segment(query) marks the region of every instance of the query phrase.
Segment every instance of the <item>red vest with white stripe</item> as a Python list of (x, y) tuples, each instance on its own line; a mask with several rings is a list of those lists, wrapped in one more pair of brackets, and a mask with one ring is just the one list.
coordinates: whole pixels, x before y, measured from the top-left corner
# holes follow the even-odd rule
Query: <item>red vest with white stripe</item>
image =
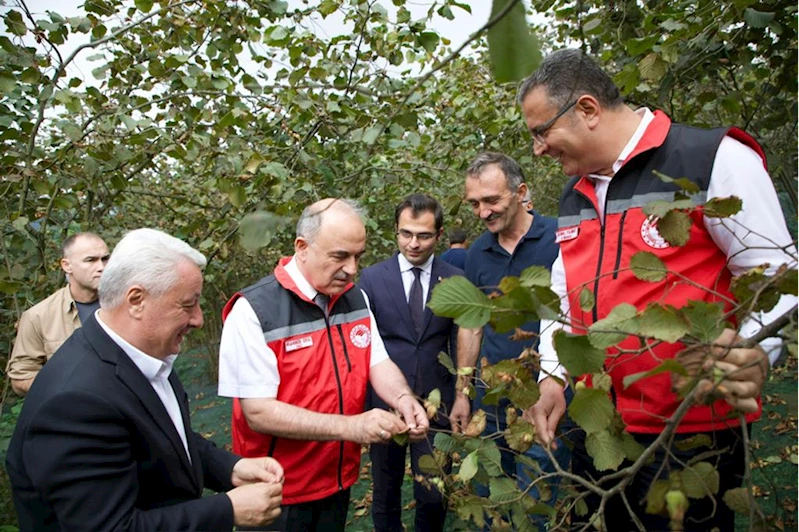
[[(319, 413), (346, 415), (355, 415), (363, 412), (371, 357), (371, 326), (368, 307), (360, 290), (351, 285), (345, 292), (330, 299), (330, 312), (327, 320), (322, 310), (300, 292), (283, 267), (291, 258), (283, 258), (273, 274), (234, 295), (222, 311), (224, 320), (239, 297), (247, 298), (260, 322), (266, 343), (276, 356), (280, 378), (277, 400)], [(244, 457), (272, 456), (282, 464), (285, 474), (282, 504), (295, 504), (322, 499), (349, 487), (358, 480), (361, 445), (352, 442), (295, 440), (259, 433), (251, 429), (242, 411), (239, 399), (234, 399), (232, 426), (233, 451)]]
[[(561, 199), (557, 238), (563, 258), (574, 332), (579, 334), (596, 321), (605, 318), (616, 305), (627, 302), (641, 311), (650, 303), (683, 307), (691, 300), (721, 303), (728, 312), (734, 299), (730, 291), (731, 274), (726, 266), (727, 256), (716, 246), (704, 224), (703, 210), (716, 153), (723, 138), (728, 135), (753, 148), (765, 160), (762, 150), (752, 138), (736, 128), (705, 130), (672, 123), (664, 113), (656, 112), (642, 139), (610, 182), (606, 197), (604, 226), (600, 221), (593, 181), (586, 177), (575, 177), (570, 180)], [(625, 376), (653, 369), (685, 347), (682, 343), (651, 342), (652, 348), (640, 354), (628, 352), (641, 350), (639, 337), (631, 336), (607, 351), (606, 366), (612, 379), (617, 407), (630, 433), (660, 433), (681, 400), (671, 390), (670, 374), (666, 373), (643, 379), (626, 388), (622, 385)], [(673, 201), (679, 188), (658, 178), (654, 170), (676, 179), (685, 177), (699, 186), (700, 192), (691, 197), (698, 206), (691, 211), (690, 238), (685, 246), (670, 246), (657, 232), (656, 225), (643, 211), (644, 205), (656, 200)], [(711, 405), (693, 407), (683, 420), (677, 432), (702, 432), (739, 425), (736, 415), (725, 401), (720, 400)], [(664, 262), (669, 273), (665, 280), (656, 283), (637, 280), (629, 268), (632, 255), (647, 250)], [(594, 294), (595, 306), (587, 312), (582, 310), (579, 300), (583, 288)], [(746, 416), (751, 422), (759, 417), (759, 412)]]

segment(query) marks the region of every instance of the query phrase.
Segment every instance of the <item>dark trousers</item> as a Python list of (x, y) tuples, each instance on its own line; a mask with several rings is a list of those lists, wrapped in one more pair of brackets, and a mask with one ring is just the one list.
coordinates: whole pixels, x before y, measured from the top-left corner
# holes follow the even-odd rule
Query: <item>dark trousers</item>
[[(422, 473), (418, 466), (420, 456), (433, 453), (430, 441), (426, 440), (405, 446), (398, 445), (392, 441), (385, 444), (372, 444), (370, 448), (370, 456), (372, 463), (373, 487), (373, 498), (372, 513), (375, 530), (379, 532), (404, 532), (401, 520), (401, 488), (405, 474), (406, 450), (410, 447), (411, 463), (414, 478)], [(433, 485), (429, 487), (414, 480), (414, 496), (416, 503), (415, 530), (419, 532), (439, 532), (443, 530), (446, 514), (446, 503), (437, 489)], [(448, 474), (451, 468), (447, 466), (445, 470)]]
[[(646, 514), (646, 497), (651, 485), (658, 479), (668, 479), (670, 471), (682, 471), (689, 462), (700, 455), (705, 455), (700, 461), (709, 462), (718, 470), (720, 478), (718, 494), (700, 499), (689, 499), (689, 507), (684, 520), (684, 532), (709, 531), (715, 528), (723, 532), (734, 530), (734, 513), (723, 502), (722, 497), (726, 490), (741, 486), (744, 472), (744, 448), (741, 428), (736, 428), (705, 433), (712, 442), (710, 447), (704, 446), (687, 449), (679, 444), (697, 434), (677, 434), (666, 463), (667, 454), (662, 447), (657, 450), (652, 463), (644, 465), (625, 491), (628, 501), (647, 532), (670, 531), (670, 521), (667, 515)], [(599, 479), (612, 471), (599, 472), (593, 466), (593, 462), (585, 448), (585, 432), (576, 429), (570, 436), (574, 444), (572, 452), (572, 467), (575, 474), (587, 478)], [(620, 532), (637, 530), (621, 497), (616, 496), (607, 502), (604, 513), (608, 530)], [(572, 527), (576, 530), (581, 528), (599, 506), (601, 498), (592, 494), (585, 499), (589, 509), (588, 515), (581, 517), (572, 515)], [(637, 434), (633, 437), (645, 447), (649, 446), (659, 435)], [(627, 467), (632, 464), (626, 460), (619, 468)], [(610, 488), (610, 484), (601, 484), (605, 488)]]
[(349, 504), (350, 496), (350, 489), (346, 489), (328, 497), (315, 501), (290, 505), (281, 506), (281, 516), (266, 530), (285, 532), (303, 532), (307, 531), (328, 532), (344, 532)]

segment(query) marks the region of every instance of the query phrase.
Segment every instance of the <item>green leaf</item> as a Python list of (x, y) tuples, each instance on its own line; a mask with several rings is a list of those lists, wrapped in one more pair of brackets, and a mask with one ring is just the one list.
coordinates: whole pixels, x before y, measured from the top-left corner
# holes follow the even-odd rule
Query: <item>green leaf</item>
[(713, 198), (706, 202), (704, 209), (704, 215), (711, 218), (726, 218), (736, 214), (742, 210), (742, 200), (734, 195), (729, 197), (721, 198)]
[(662, 238), (672, 245), (677, 246), (682, 246), (687, 243), (690, 235), (691, 219), (689, 215), (680, 211), (671, 211), (657, 221), (657, 229)]
[(535, 426), (520, 417), (518, 417), (515, 421), (508, 426), (504, 433), (505, 440), (510, 448), (520, 453), (525, 453), (533, 444), (535, 440)]
[(9, 10), (5, 16), (5, 23), (9, 33), (21, 36), (27, 34), (27, 28), (22, 17), (21, 13), (15, 10)]
[(569, 415), (575, 422), (589, 434), (607, 429), (610, 425), (613, 418), (614, 407), (609, 398), (607, 392), (599, 389), (589, 388), (583, 388), (577, 390), (571, 403), (568, 408)]
[(642, 79), (650, 81), (660, 81), (667, 72), (667, 64), (657, 53), (650, 53), (639, 61), (638, 66)]
[[(537, 68), (541, 61), (541, 55), (540, 44), (527, 23), (523, 3), (519, 2), (500, 20), (489, 29), (487, 37), (491, 67), (495, 78), (500, 83), (522, 80)], [(491, 15), (491, 19), (495, 18), (508, 4), (507, 0), (493, 0)]]
[(674, 443), (675, 448), (682, 451), (691, 450), (704, 447), (709, 449), (712, 445), (712, 440), (708, 434), (703, 433), (699, 433), (690, 437), (676, 441)]
[(680, 476), (683, 490), (689, 498), (699, 499), (709, 495), (714, 495), (718, 493), (720, 480), (719, 473), (711, 463), (705, 462), (699, 462), (691, 466), (680, 472)]
[(689, 334), (695, 338), (701, 343), (709, 343), (715, 340), (722, 333), (726, 326), (722, 305), (719, 301), (715, 303), (699, 301), (690, 301), (686, 306), (681, 309), (682, 314), (688, 322), (690, 327)]
[(546, 287), (550, 287), (551, 283), (551, 275), (549, 270), (541, 266), (530, 266), (522, 271), (519, 280), (521, 286), (529, 288), (537, 286)]
[(508, 502), (520, 496), (520, 493), (516, 483), (513, 479), (505, 477), (500, 478), (491, 478), (489, 485), (490, 494), (489, 499), (492, 501), (500, 503)]
[(623, 378), (623, 386), (627, 388), (638, 381), (646, 378), (666, 372), (671, 372), (686, 376), (687, 372), (683, 366), (680, 363), (673, 359), (667, 359), (653, 369), (628, 375)]
[(439, 43), (440, 39), (438, 34), (433, 32), (422, 32), (419, 36), (420, 43), (425, 50), (431, 53), (434, 53)]
[(473, 285), (464, 276), (452, 276), (436, 284), (428, 305), (436, 315), (446, 317), (454, 318), (456, 324), (465, 328), (478, 328), (484, 326), (489, 321), (491, 310), (491, 305), (487, 296)]
[(744, 20), (746, 24), (754, 28), (766, 28), (772, 21), (775, 17), (775, 12), (764, 12), (756, 10), (752, 8), (746, 8), (744, 11)]
[(650, 304), (638, 318), (635, 323), (637, 327), (637, 334), (653, 338), (671, 343), (677, 342), (690, 331), (688, 324), (678, 312), (672, 307), (665, 307), (655, 304)]
[(362, 139), (363, 142), (368, 145), (374, 144), (381, 132), (383, 128), (379, 125), (374, 125), (366, 130), (363, 134)]
[(484, 508), (485, 499), (472, 495), (467, 495), (460, 497), (454, 497), (450, 500), (455, 512), (461, 520), (467, 523), (475, 523), (476, 527), (482, 530), (485, 525)]
[(584, 312), (590, 312), (593, 308), (595, 304), (595, 298), (593, 293), (587, 288), (583, 288), (580, 293), (579, 297), (579, 301), (580, 307)]
[(665, 498), (666, 493), (670, 490), (670, 482), (667, 480), (657, 480), (651, 485), (646, 497), (646, 513), (658, 515), (665, 511), (666, 507)]
[(440, 468), (438, 464), (433, 456), (429, 454), (424, 454), (419, 458), (418, 465), (421, 472), (430, 475), (435, 475), (440, 473)]
[(266, 246), (270, 243), (275, 234), (284, 228), (288, 220), (283, 217), (279, 216), (267, 211), (256, 211), (243, 217), (239, 225), (239, 236), (241, 245), (250, 252)]
[(468, 482), (474, 477), (478, 470), (478, 455), (477, 451), (473, 451), (466, 456), (463, 460), (458, 474), (462, 481)]
[(479, 463), (482, 469), (490, 476), (498, 476), (504, 474), (501, 465), (501, 454), (499, 449), (494, 441), (488, 441), (478, 438), (470, 440), (470, 444), (472, 442), (478, 443), (479, 447), (477, 450), (479, 454)]
[(621, 303), (612, 309), (608, 316), (596, 322), (589, 327), (588, 339), (592, 346), (598, 349), (605, 349), (624, 341), (634, 330), (633, 321), (637, 315), (637, 311), (634, 306), (626, 303)]
[(137, 9), (145, 13), (149, 13), (153, 6), (155, 0), (134, 0), (134, 4)]
[(392, 441), (396, 444), (400, 446), (404, 446), (408, 444), (409, 440), (409, 435), (406, 431), (405, 433), (398, 433), (392, 436)]
[(538, 385), (531, 373), (520, 379), (522, 383), (515, 382), (511, 385), (507, 395), (513, 405), (521, 409), (525, 410), (533, 406), (538, 400), (540, 396)]
[(722, 498), (725, 504), (737, 514), (747, 516), (750, 514), (750, 498), (748, 492), (748, 488), (744, 487), (738, 487), (726, 491)]
[(319, 5), (318, 10), (322, 17), (324, 18), (333, 13), (338, 9), (339, 2), (335, 0), (325, 0)]
[(446, 368), (450, 374), (455, 375), (457, 374), (454, 364), (451, 357), (447, 353), (443, 352), (439, 352), (439, 353), (437, 358), (438, 362)]
[(644, 213), (649, 216), (654, 216), (657, 218), (663, 218), (670, 212), (677, 210), (691, 209), (696, 205), (691, 199), (678, 199), (673, 201), (658, 200), (647, 203), (643, 208)]
[(561, 330), (557, 330), (554, 335), (554, 345), (560, 362), (565, 367), (569, 374), (576, 377), (584, 374), (598, 372), (604, 368), (605, 354), (604, 350), (593, 347), (586, 335), (574, 335)]
[(436, 432), (434, 439), (434, 447), (439, 450), (445, 453), (450, 453), (456, 448), (457, 444), (456, 440), (448, 434), (440, 432)]
[(426, 401), (433, 405), (437, 408), (439, 408), (441, 404), (441, 393), (439, 389), (435, 388), (429, 393)]
[(635, 277), (640, 280), (651, 282), (659, 282), (664, 280), (667, 275), (667, 269), (665, 265), (657, 256), (650, 252), (645, 251), (641, 251), (634, 254), (630, 261), (630, 267)]
[(639, 458), (643, 453), (645, 449), (643, 445), (637, 442), (633, 436), (625, 431), (621, 433), (622, 445), (622, 449), (626, 458), (633, 462)]
[(625, 457), (622, 448), (622, 443), (619, 439), (612, 436), (607, 429), (599, 432), (588, 434), (586, 438), (586, 449), (588, 453), (593, 459), (595, 468), (600, 471), (611, 470), (616, 470), (623, 461)]
[(6, 95), (10, 94), (14, 90), (17, 85), (16, 77), (12, 74), (6, 71), (0, 71), (0, 94)]

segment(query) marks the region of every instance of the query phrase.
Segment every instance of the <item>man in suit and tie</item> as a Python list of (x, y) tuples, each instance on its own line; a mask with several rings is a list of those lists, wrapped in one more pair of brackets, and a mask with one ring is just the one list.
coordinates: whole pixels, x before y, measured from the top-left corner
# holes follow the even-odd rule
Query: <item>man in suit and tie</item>
[[(199, 304), (206, 258), (182, 241), (153, 229), (140, 229), (127, 234), (112, 253), (99, 287), (100, 308), (68, 339), (43, 368), (30, 389), (9, 446), (6, 463), (21, 531), (46, 531), (159, 530), (230, 530), (235, 526), (259, 526), (273, 521), (280, 514), (283, 468), (272, 458), (243, 459), (217, 447), (191, 430), (187, 396), (172, 366), (186, 333), (204, 324)], [(202, 498), (204, 487), (222, 493)]]
[[(440, 391), (443, 412), (431, 418), (431, 429), (449, 429), (447, 415), (453, 403), (455, 378), (438, 361), (439, 352), (453, 355), (457, 329), (451, 319), (435, 316), (426, 305), (435, 284), (443, 278), (463, 274), (462, 270), (434, 257), (434, 250), (443, 232), (443, 211), (437, 200), (425, 194), (413, 194), (406, 197), (395, 209), (395, 222), (399, 253), (394, 257), (365, 269), (358, 284), (368, 296), (380, 332), (390, 357), (402, 371), (417, 396), (427, 397), (434, 388)], [(374, 526), (377, 531), (402, 531), (401, 516), (401, 487), (405, 471), (406, 447), (390, 442), (384, 444), (373, 444), (370, 449), (374, 484), (372, 509)], [(416, 508), (415, 530), (420, 531), (443, 531), (446, 512), (446, 503), (436, 488), (414, 481)], [(412, 469), (415, 477), (420, 474), (419, 461), (421, 456), (432, 453), (431, 439), (410, 444)], [(372, 392), (369, 398), (373, 407), (388, 407)]]

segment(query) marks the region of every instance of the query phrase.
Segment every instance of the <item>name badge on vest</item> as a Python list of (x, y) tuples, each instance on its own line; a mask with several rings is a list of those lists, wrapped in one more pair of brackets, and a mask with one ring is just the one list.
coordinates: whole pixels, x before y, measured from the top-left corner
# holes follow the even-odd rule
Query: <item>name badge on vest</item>
[(557, 230), (555, 242), (560, 243), (566, 241), (571, 240), (577, 237), (579, 232), (579, 226), (574, 226)]
[(285, 343), (285, 351), (289, 352), (312, 346), (313, 344), (313, 340), (311, 336), (304, 337), (288, 340)]

